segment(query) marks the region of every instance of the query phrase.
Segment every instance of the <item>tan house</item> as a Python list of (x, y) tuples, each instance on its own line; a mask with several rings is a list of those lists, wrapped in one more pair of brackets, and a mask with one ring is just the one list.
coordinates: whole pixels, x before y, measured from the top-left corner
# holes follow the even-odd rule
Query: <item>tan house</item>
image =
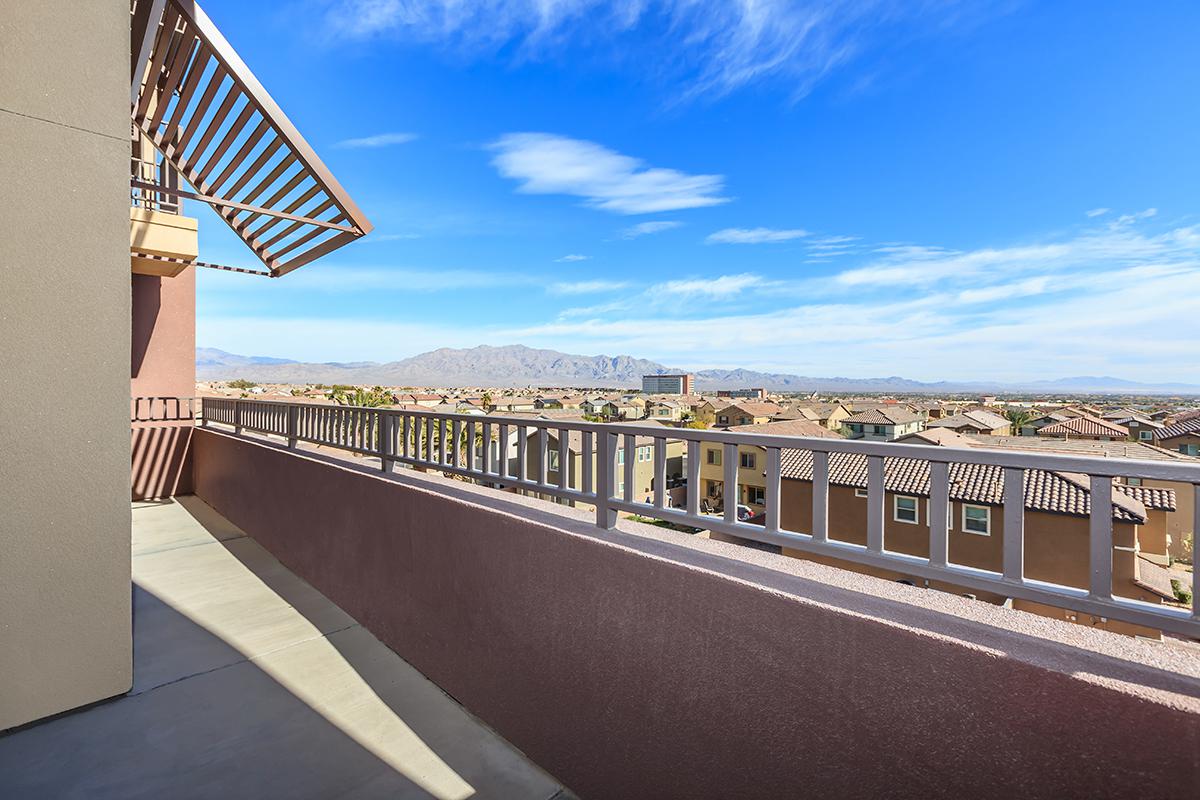
[[(1025, 485), (1025, 577), (1085, 589), (1089, 582), (1089, 485), (1087, 476), (1027, 469)], [(1115, 484), (1113, 496), (1113, 578), (1115, 595), (1156, 603), (1175, 599), (1167, 570), (1138, 554), (1142, 539), (1163, 539), (1167, 516), (1175, 510), (1176, 498), (1171, 490)], [(948, 555), (952, 563), (998, 572), (1002, 570), (1003, 489), (1002, 468), (951, 463), (948, 520)], [(909, 458), (886, 458), (885, 467), (884, 548), (925, 558), (929, 556), (929, 463)], [(828, 538), (865, 546), (867, 525), (867, 456), (836, 452), (830, 456)], [(812, 452), (786, 449), (782, 454), (781, 524), (785, 530), (809, 531), (812, 509)], [(1007, 597), (975, 592), (947, 583), (932, 582), (897, 571), (873, 569), (838, 559), (818, 557), (784, 547), (783, 553), (885, 578), (957, 593), (970, 593), (987, 602), (1004, 603)], [(1158, 638), (1158, 631), (1014, 599), (1012, 607), (1115, 631)]]
[(1162, 448), (1193, 456), (1200, 456), (1200, 415), (1172, 423), (1154, 432), (1153, 437), (1155, 445)]
[[(756, 514), (764, 510), (766, 457), (764, 448), (753, 445), (738, 445), (737, 503), (748, 507), (751, 512)], [(703, 443), (700, 448), (700, 493), (702, 510), (716, 512), (723, 509), (725, 492), (724, 483), (723, 446), (712, 443)], [(838, 434), (815, 422), (807, 420), (789, 420), (753, 425), (733, 426), (728, 431), (771, 435), (800, 436), (822, 438), (843, 438)]]
[(928, 424), (928, 428), (943, 428), (964, 434), (980, 434), (996, 436), (1006, 436), (1011, 434), (1012, 430), (1011, 422), (1006, 417), (984, 409), (974, 409), (932, 420)]
[(1089, 414), (1082, 414), (1038, 428), (1036, 432), (1038, 436), (1072, 439), (1082, 439), (1100, 441), (1126, 440), (1129, 436), (1129, 429)]
[(854, 414), (843, 421), (842, 431), (848, 438), (881, 441), (892, 441), (924, 429), (926, 420), (924, 416), (901, 406), (886, 406), (864, 411)]
[(852, 415), (849, 409), (839, 403), (804, 402), (789, 405), (781, 412), (775, 416), (773, 420), (780, 421), (791, 419), (805, 419), (818, 422), (831, 430), (840, 432), (844, 421)]
[(663, 421), (676, 422), (681, 420), (686, 409), (684, 405), (674, 400), (657, 400), (648, 404), (646, 408), (646, 418), (658, 421)]
[[(638, 436), (635, 441), (634, 482), (631, 496), (634, 501), (642, 501), (654, 495), (654, 436)], [(584, 455), (582, 431), (567, 431), (568, 460), (567, 465), (567, 487), (582, 489)], [(669, 484), (678, 481), (684, 474), (685, 443), (677, 439), (666, 439), (666, 477)], [(547, 483), (558, 486), (560, 467), (559, 443), (560, 431), (547, 429)], [(526, 459), (526, 476), (534, 480), (540, 473), (541, 456), (539, 432), (531, 431), (527, 436)], [(614, 480), (617, 497), (623, 496), (625, 489), (625, 453), (623, 438), (619, 437)], [(542, 498), (582, 508), (586, 505), (547, 496)], [(594, 448), (589, 457), (593, 476), (597, 465)], [(522, 492), (536, 495), (536, 492)]]
[(744, 401), (726, 405), (715, 412), (715, 427), (722, 428), (750, 425), (761, 425), (770, 422), (774, 416), (783, 410), (780, 406), (772, 402), (752, 401)]

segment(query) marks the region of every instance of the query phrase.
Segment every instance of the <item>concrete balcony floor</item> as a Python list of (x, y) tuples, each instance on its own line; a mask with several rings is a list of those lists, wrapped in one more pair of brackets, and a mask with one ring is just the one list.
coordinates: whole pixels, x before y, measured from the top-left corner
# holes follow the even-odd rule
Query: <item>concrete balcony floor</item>
[(0, 797), (109, 798), (273, 797), (300, 798), (569, 798), (560, 785), (256, 543), (197, 498), (182, 497), (172, 501), (137, 503), (133, 507), (134, 684), (128, 695), (0, 736)]

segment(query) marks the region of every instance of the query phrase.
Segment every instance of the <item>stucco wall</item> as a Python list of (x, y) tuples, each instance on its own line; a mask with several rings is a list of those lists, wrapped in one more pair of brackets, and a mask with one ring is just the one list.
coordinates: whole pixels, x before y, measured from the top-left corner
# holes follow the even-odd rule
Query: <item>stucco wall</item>
[(127, 410), (130, 317), (128, 175), (129, 153), (129, 7), (122, 3), (48, 3), (37, 0), (6, 0), (0, 11), (0, 289), (0, 730), (124, 692), (131, 684), (131, 646)]
[[(709, 554), (708, 548), (740, 549), (656, 529), (646, 537), (603, 532), (533, 501), (412, 474), (383, 476), (214, 431), (198, 430), (195, 445), (197, 493), (580, 796), (597, 798), (926, 797), (1062, 797), (1170, 795), (1200, 780), (1200, 679), (1171, 677), (1160, 668), (1133, 675), (1120, 659), (1037, 638), (1030, 631), (1049, 629), (1111, 645), (1115, 637), (989, 606), (751, 551), (747, 557), (773, 559), (780, 572)], [(787, 569), (822, 571), (873, 584), (860, 593), (786, 573)], [(985, 625), (937, 609), (939, 604), (990, 617)], [(1168, 687), (1173, 701), (1154, 695)], [(1151, 645), (1122, 639), (1132, 649)], [(1134, 689), (1149, 680), (1157, 689)]]
[(172, 278), (132, 274), (132, 313), (130, 367), (131, 431), (130, 449), (132, 497), (136, 499), (191, 493), (190, 443), (193, 426), (191, 407), (174, 399), (192, 397), (195, 392), (195, 268), (189, 268)]

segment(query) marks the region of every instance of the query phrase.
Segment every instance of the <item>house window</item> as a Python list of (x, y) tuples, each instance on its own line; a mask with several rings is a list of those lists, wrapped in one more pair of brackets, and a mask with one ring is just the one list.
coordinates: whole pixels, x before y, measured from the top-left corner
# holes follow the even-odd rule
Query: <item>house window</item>
[(873, 433), (876, 435), (886, 435), (886, 426), (880, 425), (873, 425)]
[(868, 490), (863, 488), (856, 488), (854, 491), (854, 495), (856, 498), (860, 498), (864, 499), (868, 497)]
[(754, 469), (756, 464), (756, 457), (754, 453), (740, 453), (740, 466), (743, 468)]
[(748, 485), (744, 487), (744, 494), (746, 499), (746, 503), (756, 505), (765, 505), (765, 488), (763, 487)]
[(707, 463), (710, 465), (721, 465), (721, 450), (711, 448), (707, 450)]
[(1139, 441), (1152, 441), (1153, 437), (1152, 431), (1139, 431)]
[(1200, 455), (1200, 445), (1190, 444), (1186, 444), (1184, 445), (1180, 445), (1179, 452), (1188, 455)]
[(728, 416), (723, 415), (718, 418), (719, 424), (724, 425), (728, 425), (729, 421)]
[(557, 450), (551, 450), (548, 452), (547, 467), (549, 471), (557, 471), (559, 468), (559, 454)]
[(1130, 486), (1142, 486), (1142, 478), (1130, 477), (1126, 479), (1126, 484)]
[(617, 451), (617, 465), (624, 465), (625, 456), (625, 452), (623, 448)]
[(982, 506), (963, 504), (963, 522), (962, 529), (966, 532), (981, 535), (990, 535), (990, 507)]
[(894, 521), (912, 524), (918, 524), (918, 500), (914, 497), (896, 495), (894, 498)]

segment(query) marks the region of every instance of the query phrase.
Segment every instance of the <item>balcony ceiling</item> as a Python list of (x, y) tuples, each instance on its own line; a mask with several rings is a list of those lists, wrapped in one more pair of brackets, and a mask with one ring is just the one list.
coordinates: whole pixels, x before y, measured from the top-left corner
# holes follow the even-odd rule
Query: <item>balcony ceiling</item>
[[(207, 202), (265, 265), (273, 278), (283, 275), (368, 233), (373, 227), (201, 8), (190, 0), (131, 0), (131, 114), (134, 126), (147, 136), (164, 159), (182, 175), (195, 191), (178, 191), (179, 196)], [(139, 188), (160, 190), (159, 185)]]

